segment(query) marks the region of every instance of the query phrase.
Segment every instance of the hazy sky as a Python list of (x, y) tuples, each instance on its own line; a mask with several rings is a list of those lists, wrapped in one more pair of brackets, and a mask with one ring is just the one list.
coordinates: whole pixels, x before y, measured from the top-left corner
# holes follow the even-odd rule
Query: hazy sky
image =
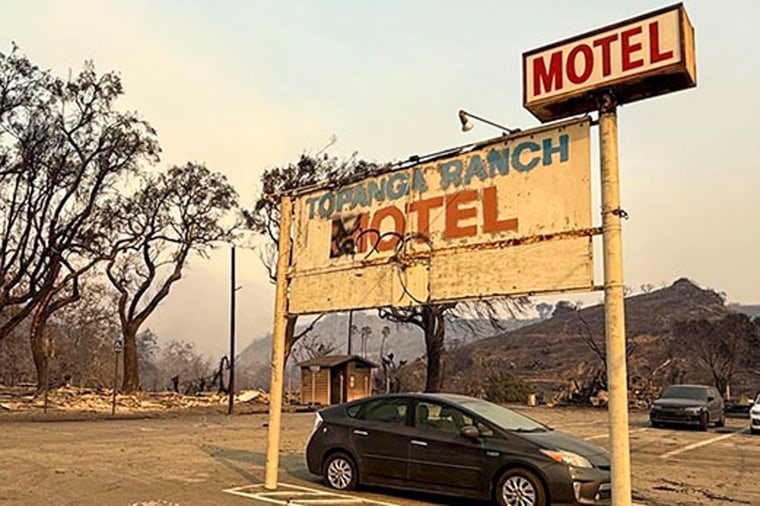
[[(119, 107), (138, 111), (157, 128), (163, 149), (162, 166), (194, 160), (226, 174), (249, 206), (258, 191), (257, 178), (264, 169), (296, 160), (303, 151), (316, 152), (337, 135), (331, 154), (344, 156), (356, 151), (363, 158), (380, 162), (399, 160), (499, 134), (483, 123), (464, 135), (455, 114), (460, 107), (509, 126), (528, 128), (539, 122), (521, 106), (521, 52), (670, 4), (651, 0), (518, 1), (214, 1), (0, 1), (0, 51), (7, 52), (14, 40), (35, 63), (63, 75), (92, 58), (99, 71), (119, 70), (127, 92)], [(631, 216), (624, 224), (625, 281), (629, 285), (670, 283), (682, 275), (727, 294), (731, 301), (760, 304), (760, 197), (760, 167), (753, 125), (760, 115), (760, 32), (757, 28), (760, 1), (685, 1), (696, 35), (698, 88), (624, 106), (619, 112), (622, 206)], [(206, 262), (194, 259), (184, 279), (148, 324), (163, 338), (195, 341), (203, 351), (222, 355), (228, 343), (228, 250), (225, 246)], [(274, 291), (266, 279), (255, 251), (239, 251), (238, 334), (241, 344), (271, 330)], [(599, 209), (597, 149), (592, 145), (595, 209)]]

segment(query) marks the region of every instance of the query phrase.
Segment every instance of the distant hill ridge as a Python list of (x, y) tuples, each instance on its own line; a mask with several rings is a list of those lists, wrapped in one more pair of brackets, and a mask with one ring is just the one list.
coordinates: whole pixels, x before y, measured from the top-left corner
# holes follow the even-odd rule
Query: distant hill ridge
[[(579, 372), (601, 365), (601, 361), (586, 342), (590, 336), (604, 349), (604, 305), (600, 304), (578, 310), (558, 306), (551, 318), (466, 345), (456, 350), (456, 359), (451, 359), (453, 369), (468, 371), (467, 375), (448, 375), (446, 389), (466, 391), (488, 374), (506, 372), (530, 380), (547, 384), (560, 383), (579, 376)], [(646, 375), (672, 355), (672, 327), (676, 322), (693, 319), (719, 319), (732, 312), (720, 296), (712, 290), (702, 289), (690, 280), (682, 278), (665, 288), (627, 297), (625, 301), (626, 333), (629, 345), (635, 346), (628, 362), (629, 377)], [(680, 372), (696, 381), (710, 381), (698, 364), (680, 364), (687, 369)]]

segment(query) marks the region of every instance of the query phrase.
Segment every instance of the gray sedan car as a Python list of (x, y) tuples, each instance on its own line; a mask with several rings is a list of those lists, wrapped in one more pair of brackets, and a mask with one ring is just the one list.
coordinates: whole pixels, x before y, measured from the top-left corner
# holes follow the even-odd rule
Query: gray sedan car
[(702, 430), (706, 430), (711, 423), (718, 427), (722, 427), (725, 423), (724, 402), (721, 396), (715, 387), (703, 385), (672, 385), (667, 387), (660, 398), (654, 402), (650, 409), (650, 421), (653, 427), (661, 427), (667, 424), (692, 425), (696, 426)]
[(308, 468), (312, 473), (322, 475), (327, 485), (338, 490), (349, 490), (365, 484), (454, 495), (467, 498), (492, 500), (501, 506), (605, 505), (610, 503), (610, 464), (607, 452), (598, 446), (560, 432), (504, 407), (477, 398), (446, 394), (397, 394), (371, 397), (325, 409), (318, 413), (306, 453)]

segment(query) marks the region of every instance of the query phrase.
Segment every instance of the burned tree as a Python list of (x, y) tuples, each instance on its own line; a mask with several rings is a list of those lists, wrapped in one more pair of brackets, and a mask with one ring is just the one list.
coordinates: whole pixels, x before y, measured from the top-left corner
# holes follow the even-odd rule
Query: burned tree
[(93, 264), (93, 257), (102, 254), (100, 239), (102, 235), (98, 214), (101, 204), (117, 191), (116, 187), (123, 175), (135, 170), (140, 163), (157, 161), (159, 149), (153, 128), (133, 114), (114, 111), (114, 103), (123, 93), (121, 81), (115, 72), (98, 75), (90, 62), (75, 78), (65, 81), (39, 69), (14, 49), (9, 55), (0, 54), (0, 139), (4, 143), (0, 159), (0, 270), (0, 339), (27, 317), (42, 303), (44, 307), (38, 311), (37, 324), (66, 298), (76, 299), (76, 279)]
[(379, 316), (384, 319), (398, 323), (415, 325), (422, 330), (426, 348), (426, 369), (425, 392), (440, 392), (443, 386), (445, 371), (444, 366), (446, 325), (458, 327), (473, 335), (491, 334), (506, 330), (502, 324), (502, 318), (518, 316), (530, 303), (527, 297), (504, 297), (485, 301), (465, 301), (457, 303), (433, 304), (423, 304), (407, 307), (388, 307), (379, 310)]
[(212, 172), (203, 165), (188, 163), (182, 166), (177, 166), (162, 174), (145, 176), (139, 189), (130, 197), (118, 199), (112, 205), (113, 228), (129, 240), (130, 247), (121, 250), (107, 265), (107, 276), (118, 293), (118, 310), (124, 344), (124, 374), (123, 389), (130, 392), (140, 387), (136, 337), (142, 325), (168, 295), (173, 285), (181, 279), (184, 269), (192, 253), (205, 257), (218, 242), (231, 240), (236, 225), (230, 213), (237, 208), (237, 193), (222, 174)]
[(404, 308), (394, 307), (383, 308), (378, 312), (381, 318), (394, 322), (415, 325), (423, 331), (426, 353), (426, 369), (425, 392), (440, 392), (443, 385), (443, 356), (445, 348), (444, 344), (446, 320), (446, 312), (454, 308), (455, 304), (430, 304), (421, 306)]
[(757, 334), (757, 328), (746, 314), (739, 313), (732, 313), (718, 320), (698, 319), (679, 322), (674, 325), (673, 332), (678, 348), (693, 356), (703, 363), (709, 370), (715, 386), (722, 394), (726, 395), (737, 367), (741, 359), (748, 351), (748, 345)]
[[(607, 365), (605, 337), (603, 329), (601, 333), (596, 332), (584, 317), (581, 310), (577, 308), (576, 312), (578, 320), (578, 331), (584, 343), (599, 361), (601, 369), (605, 373), (601, 375), (605, 383), (603, 385), (606, 389), (606, 375)], [(628, 360), (636, 350), (636, 344), (627, 339), (626, 348), (626, 360)]]
[(0, 157), (0, 270), (0, 340), (31, 315), (29, 336), (39, 384), (45, 382), (50, 344), (45, 335), (46, 325), (53, 313), (80, 299), (79, 281), (81, 276), (108, 256), (113, 246), (106, 243), (100, 213), (103, 203), (117, 192), (124, 175), (135, 171), (140, 163), (157, 161), (159, 149), (153, 128), (134, 114), (115, 111), (114, 104), (123, 93), (121, 80), (116, 73), (97, 74), (92, 63), (87, 63), (79, 74), (65, 81), (35, 67), (14, 48), (9, 55), (0, 54), (0, 139), (3, 147)]

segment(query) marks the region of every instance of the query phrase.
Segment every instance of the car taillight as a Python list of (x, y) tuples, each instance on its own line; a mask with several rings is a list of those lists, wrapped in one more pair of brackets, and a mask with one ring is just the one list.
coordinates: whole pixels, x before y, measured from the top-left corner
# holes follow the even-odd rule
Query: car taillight
[(322, 424), (324, 420), (323, 419), (319, 413), (316, 413), (314, 424), (314, 425), (310, 434), (309, 439), (310, 439), (319, 428)]

